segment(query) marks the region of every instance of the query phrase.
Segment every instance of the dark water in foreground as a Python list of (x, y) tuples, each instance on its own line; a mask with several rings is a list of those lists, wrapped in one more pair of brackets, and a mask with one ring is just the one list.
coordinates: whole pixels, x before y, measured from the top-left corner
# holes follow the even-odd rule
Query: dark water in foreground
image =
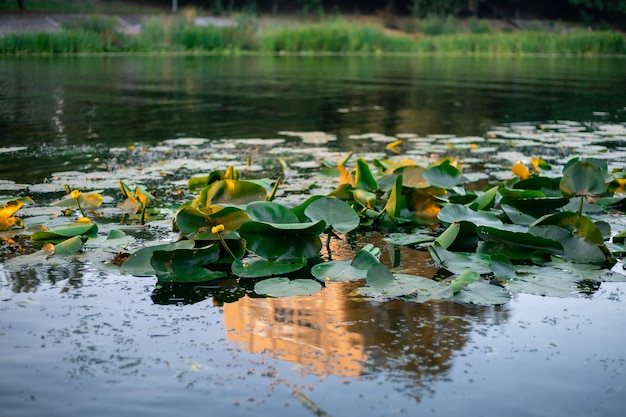
[[(312, 416), (311, 402), (332, 416), (456, 415), (511, 416), (621, 416), (626, 402), (626, 316), (624, 283), (604, 283), (593, 296), (564, 299), (518, 294), (504, 307), (481, 307), (447, 303), (415, 304), (399, 301), (358, 301), (349, 295), (354, 284), (334, 283), (312, 297), (289, 299), (244, 298), (221, 305), (210, 288), (197, 288), (193, 304), (176, 303), (176, 294), (168, 293), (164, 305), (151, 277), (141, 279), (94, 268), (93, 264), (69, 261), (57, 268), (37, 267), (15, 273), (0, 265), (0, 415), (15, 416), (154, 416), (189, 415)], [(150, 147), (174, 137), (235, 138), (276, 138), (283, 131), (320, 131), (335, 134), (339, 140), (324, 145), (341, 152), (358, 145), (349, 136), (363, 133), (484, 135), (494, 124), (554, 120), (625, 122), (626, 60), (567, 59), (228, 57), (94, 57), (82, 58), (0, 59), (0, 179), (35, 185), (58, 171), (91, 171), (115, 157), (117, 165), (131, 164), (109, 148), (141, 144)], [(431, 273), (422, 252), (384, 247), (383, 262), (393, 263), (392, 254)], [(0, 194), (16, 192), (7, 185)]]

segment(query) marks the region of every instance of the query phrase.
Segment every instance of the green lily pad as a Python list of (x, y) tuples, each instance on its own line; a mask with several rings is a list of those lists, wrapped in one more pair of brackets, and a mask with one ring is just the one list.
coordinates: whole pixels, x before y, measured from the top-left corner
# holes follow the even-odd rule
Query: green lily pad
[(543, 236), (528, 232), (524, 232), (499, 228), (481, 226), (477, 228), (477, 233), (480, 238), (489, 242), (500, 243), (509, 246), (537, 250), (541, 250), (556, 254), (563, 254), (564, 249), (561, 243), (547, 236)]
[(212, 244), (204, 248), (190, 249), (158, 250), (153, 252), (150, 263), (154, 270), (159, 282), (176, 282), (181, 283), (202, 282), (224, 277), (226, 274), (220, 271), (213, 271), (202, 267), (214, 263), (219, 257), (219, 246)]
[(360, 158), (356, 160), (355, 188), (360, 189), (367, 190), (371, 192), (374, 192), (378, 190), (378, 185), (374, 177), (371, 172), (367, 163), (364, 159)]
[(592, 242), (582, 237), (576, 236), (571, 232), (561, 227), (552, 225), (542, 226), (529, 228), (529, 233), (538, 238), (536, 239), (545, 239), (557, 242), (562, 246), (563, 250), (562, 254), (568, 261), (579, 263), (601, 263), (606, 261), (606, 256), (602, 249)]
[(240, 227), (240, 234), (242, 238), (246, 240), (248, 250), (264, 258), (272, 260), (290, 260), (299, 259), (303, 257), (310, 258), (318, 256), (322, 246), (319, 236), (325, 225), (323, 221), (313, 223), (291, 224), (294, 225), (299, 225), (306, 228), (302, 230), (296, 229), (278, 229), (269, 224), (249, 221)]
[(254, 202), (247, 205), (246, 210), (250, 220), (270, 224), (301, 224), (298, 218), (289, 208), (274, 202), (265, 201), (263, 202)]
[(449, 160), (446, 160), (438, 165), (427, 168), (424, 174), (424, 178), (432, 185), (440, 188), (449, 189), (453, 189), (469, 181), (468, 179), (462, 175), (456, 167), (452, 166)]
[(454, 294), (451, 300), (458, 302), (471, 304), (488, 306), (493, 305), (500, 305), (505, 304), (510, 301), (511, 297), (510, 293), (505, 289), (496, 285), (494, 285), (482, 282), (473, 282)]
[(409, 246), (424, 243), (431, 242), (435, 240), (435, 236), (426, 233), (415, 231), (411, 233), (391, 233), (383, 239), (387, 242), (395, 245), (404, 246)]
[(602, 171), (597, 165), (589, 161), (581, 160), (571, 164), (565, 168), (560, 184), (561, 192), (565, 195), (570, 197), (575, 196), (599, 196), (606, 193), (607, 189), (605, 181), (605, 176), (606, 170)]
[(366, 279), (367, 284), (371, 287), (379, 290), (390, 287), (395, 279), (394, 275), (391, 272), (387, 267), (379, 263), (373, 265), (367, 270)]
[(457, 204), (452, 204), (442, 208), (438, 215), (438, 219), (445, 223), (451, 223), (463, 221), (469, 222), (474, 224), (477, 226), (487, 226), (498, 227), (502, 225), (502, 222), (493, 214), (485, 212), (477, 212), (463, 205)]
[(331, 227), (335, 230), (342, 233), (347, 233), (357, 228), (360, 222), (359, 218), (354, 209), (344, 202), (336, 198), (324, 197), (313, 202), (306, 208), (305, 213), (311, 220), (316, 221), (324, 220), (327, 225)]
[(257, 278), (285, 274), (293, 272), (298, 270), (305, 266), (307, 262), (306, 258), (303, 257), (298, 260), (290, 261), (279, 261), (275, 262), (262, 258), (249, 258), (243, 260), (239, 259), (233, 262), (231, 270), (233, 275), (242, 278)]
[(357, 289), (358, 293), (366, 297), (381, 298), (393, 298), (402, 297), (408, 301), (422, 303), (431, 299), (431, 295), (437, 291), (443, 288), (441, 284), (433, 280), (424, 277), (402, 274), (394, 274), (395, 279), (391, 284), (382, 288), (370, 287), (361, 287)]
[(207, 187), (203, 188), (197, 200), (199, 207), (208, 207), (212, 205), (242, 205), (257, 201), (268, 199), (268, 193), (264, 187), (256, 183), (248, 181), (225, 179), (226, 180), (216, 181)]
[(582, 280), (578, 275), (569, 273), (563, 270), (543, 266), (545, 267), (525, 267), (518, 270), (516, 278), (508, 281), (505, 286), (512, 292), (516, 292), (553, 297), (571, 297), (578, 292), (577, 283)]
[(253, 290), (258, 294), (273, 297), (307, 296), (315, 293), (321, 290), (322, 286), (319, 282), (309, 279), (300, 279), (290, 280), (289, 278), (281, 277), (274, 278), (270, 278), (256, 283)]
[(429, 251), (434, 260), (445, 269), (456, 274), (460, 274), (467, 269), (472, 270), (479, 274), (486, 274), (492, 272), (488, 264), (489, 260), (489, 256), (476, 253), (457, 253), (449, 251), (445, 249), (435, 242), (435, 243), (429, 246)]
[(32, 234), (30, 239), (34, 242), (50, 242), (55, 243), (73, 237), (78, 236), (97, 237), (98, 228), (96, 224), (87, 224), (83, 225), (71, 226), (45, 231), (39, 231)]
[(124, 273), (136, 275), (147, 275), (145, 276), (155, 275), (155, 271), (150, 262), (152, 256), (155, 251), (172, 251), (178, 249), (192, 249), (196, 243), (192, 240), (184, 240), (173, 243), (159, 244), (142, 248), (131, 254), (126, 260), (122, 266), (121, 269)]
[(82, 236), (74, 236), (63, 241), (55, 245), (54, 246), (54, 255), (70, 255), (78, 253), (82, 249), (84, 242)]
[(106, 249), (121, 250), (127, 247), (131, 243), (136, 239), (122, 231), (117, 229), (112, 229), (114, 230), (110, 230), (107, 236), (100, 236), (87, 240), (84, 246), (87, 248), (99, 248)]

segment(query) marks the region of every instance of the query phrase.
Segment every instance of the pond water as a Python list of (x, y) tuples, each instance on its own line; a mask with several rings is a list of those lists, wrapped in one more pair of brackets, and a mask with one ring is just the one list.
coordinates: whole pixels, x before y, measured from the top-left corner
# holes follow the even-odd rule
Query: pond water
[[(67, 260), (59, 265), (11, 268), (4, 262), (15, 254), (4, 245), (0, 269), (0, 405), (7, 416), (149, 415), (222, 415), (287, 416), (404, 415), (621, 416), (626, 402), (626, 320), (625, 283), (604, 283), (592, 295), (575, 298), (557, 298), (518, 294), (504, 306), (486, 307), (444, 302), (417, 304), (401, 301), (362, 300), (352, 296), (353, 283), (331, 283), (312, 297), (266, 299), (234, 294), (231, 287), (155, 288), (155, 278), (139, 278), (96, 267), (94, 259)], [(114, 207), (116, 179), (139, 181), (156, 190), (183, 188), (189, 175), (252, 159), (251, 176), (277, 175), (281, 167), (275, 160), (281, 155), (295, 169), (310, 169), (311, 160), (339, 158), (349, 149), (365, 157), (390, 154), (384, 145), (398, 136), (409, 139), (401, 151), (418, 160), (458, 152), (475, 175), (491, 166), (486, 182), (504, 174), (495, 164), (540, 152), (558, 165), (567, 154), (582, 152), (583, 145), (563, 138), (505, 150), (480, 140), (493, 136), (494, 126), (516, 132), (542, 122), (556, 123), (574, 136), (581, 127), (622, 128), (626, 120), (626, 60), (565, 58), (301, 57), (292, 56), (196, 57), (106, 57), (0, 58), (0, 195), (29, 195), (42, 204), (62, 197), (64, 182), (104, 189), (105, 202)], [(372, 242), (383, 249), (382, 262), (431, 277), (436, 271), (426, 252), (395, 246), (375, 234), (358, 237), (357, 247)], [(612, 167), (626, 167), (623, 132), (610, 140), (590, 143), (585, 152), (606, 158)], [(336, 258), (353, 256), (355, 246), (339, 242), (333, 249)], [(173, 239), (165, 221), (145, 236)], [(297, 181), (288, 182), (279, 198), (290, 199), (289, 191), (301, 193)], [(316, 177), (318, 192), (326, 190), (324, 180)], [(50, 213), (30, 209), (33, 219)], [(290, 159), (286, 155), (297, 147), (301, 152)]]

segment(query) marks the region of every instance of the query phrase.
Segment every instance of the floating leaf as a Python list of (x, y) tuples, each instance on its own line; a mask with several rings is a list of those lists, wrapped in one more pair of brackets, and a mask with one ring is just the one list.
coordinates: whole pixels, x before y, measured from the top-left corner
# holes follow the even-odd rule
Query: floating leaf
[(154, 270), (159, 282), (176, 282), (183, 283), (208, 281), (214, 279), (224, 277), (226, 273), (219, 271), (212, 271), (203, 267), (217, 261), (219, 257), (219, 246), (212, 244), (203, 248), (191, 249), (157, 250), (153, 252), (150, 263)]
[(490, 267), (494, 273), (495, 277), (501, 280), (510, 280), (515, 278), (516, 274), (516, 269), (507, 257), (501, 254), (493, 254), (490, 258)]
[(74, 236), (63, 241), (55, 245), (54, 246), (54, 255), (71, 255), (77, 253), (82, 249), (84, 242), (81, 236)]
[(172, 251), (178, 249), (192, 249), (196, 243), (192, 240), (183, 240), (178, 242), (173, 243), (159, 244), (142, 248), (131, 254), (124, 263), (121, 268), (123, 272), (135, 275), (155, 275), (155, 271), (150, 262), (152, 256), (155, 251)]
[(524, 267), (519, 270), (516, 279), (511, 280), (506, 283), (506, 288), (514, 292), (518, 292), (537, 295), (556, 297), (570, 297), (578, 291), (577, 284), (581, 279), (580, 277), (562, 270), (548, 267)]
[(90, 239), (86, 242), (84, 246), (90, 248), (101, 248), (118, 250), (122, 250), (136, 239), (120, 230), (114, 229), (109, 232), (107, 236), (99, 236), (96, 238)]
[(386, 242), (401, 246), (409, 246), (434, 241), (435, 237), (429, 234), (417, 231), (410, 233), (391, 233), (386, 237), (384, 239)]
[(350, 260), (339, 260), (337, 261), (331, 261), (318, 264), (311, 268), (311, 274), (320, 281), (326, 281), (339, 282), (366, 279), (367, 269), (361, 268), (354, 266)]
[(497, 227), (502, 225), (502, 222), (494, 215), (490, 213), (475, 211), (463, 205), (457, 204), (452, 204), (442, 208), (437, 217), (441, 222), (450, 223), (465, 221), (472, 223), (478, 226), (484, 225), (485, 226), (490, 226)]
[(475, 253), (457, 253), (449, 251), (445, 249), (435, 242), (429, 246), (429, 251), (434, 260), (447, 270), (456, 274), (460, 274), (467, 269), (473, 270), (479, 274), (485, 274), (491, 272), (491, 270), (488, 265), (489, 256)]
[(32, 234), (30, 239), (34, 242), (51, 242), (56, 243), (71, 237), (84, 235), (90, 237), (97, 237), (98, 226), (94, 224), (87, 224), (85, 225), (70, 226), (46, 231), (39, 231)]
[(266, 189), (262, 186), (253, 182), (247, 181), (224, 179), (226, 180), (217, 181), (202, 189), (197, 201), (200, 206), (207, 207), (213, 205), (241, 205), (250, 203), (256, 201), (267, 200), (268, 196)]
[(257, 278), (285, 274), (293, 272), (298, 270), (305, 266), (307, 262), (306, 258), (303, 257), (298, 260), (288, 261), (272, 261), (262, 258), (257, 258), (239, 259), (232, 263), (232, 271), (233, 275), (243, 278)]
[(296, 229), (278, 229), (269, 224), (249, 221), (240, 228), (241, 237), (246, 240), (248, 250), (264, 258), (272, 260), (290, 260), (299, 259), (303, 257), (310, 258), (318, 256), (322, 246), (319, 236), (325, 225), (324, 221), (315, 223), (296, 224), (306, 228), (302, 230)]
[(307, 296), (315, 293), (321, 290), (322, 287), (320, 283), (314, 280), (308, 279), (300, 279), (290, 280), (289, 278), (281, 277), (274, 278), (270, 278), (256, 283), (253, 290), (258, 294), (273, 297)]
[(265, 201), (267, 202), (254, 202), (247, 205), (246, 210), (249, 218), (253, 221), (274, 224), (279, 224), (300, 223), (300, 221), (296, 215), (288, 208), (277, 203)]
[(477, 235), (485, 241), (499, 243), (503, 244), (507, 246), (531, 249), (536, 250), (541, 250), (556, 254), (563, 254), (564, 249), (560, 242), (545, 236), (528, 232), (524, 232), (499, 228), (481, 226), (477, 228)]
[(379, 290), (389, 287), (393, 282), (395, 278), (394, 277), (387, 267), (379, 263), (376, 263), (370, 267), (367, 271), (366, 277), (366, 281), (369, 286)]
[(424, 177), (431, 185), (446, 189), (452, 189), (469, 181), (467, 178), (463, 176), (457, 168), (451, 164), (450, 160), (446, 159), (438, 165), (427, 168), (424, 173)]
[(400, 274), (394, 274), (395, 280), (389, 285), (381, 288), (373, 287), (362, 287), (358, 288), (357, 292), (362, 295), (367, 297), (382, 298), (391, 298), (402, 297), (409, 301), (421, 303), (430, 300), (432, 294), (443, 288), (441, 284), (431, 279), (419, 276)]
[(316, 221), (324, 220), (328, 226), (339, 232), (344, 233), (350, 232), (358, 227), (360, 222), (359, 218), (355, 211), (347, 204), (339, 199), (326, 197), (317, 200), (313, 202), (306, 208), (305, 213), (311, 220)]
[(495, 285), (481, 282), (472, 282), (458, 292), (455, 293), (451, 300), (470, 304), (483, 305), (487, 306), (492, 305), (501, 305), (507, 303), (511, 298), (510, 293), (503, 288)]
[(562, 254), (568, 261), (579, 263), (603, 263), (606, 259), (605, 253), (594, 243), (582, 237), (577, 236), (565, 229), (558, 226), (549, 225), (545, 226), (533, 227), (529, 229), (530, 234), (537, 237), (537, 239), (545, 239), (557, 242), (562, 246), (563, 250)]
[(563, 194), (570, 197), (575, 196), (599, 196), (605, 193), (607, 189), (605, 182), (605, 173), (599, 169), (596, 165), (591, 162), (585, 160), (583, 161), (578, 161), (566, 167), (564, 171), (560, 184), (560, 188)]

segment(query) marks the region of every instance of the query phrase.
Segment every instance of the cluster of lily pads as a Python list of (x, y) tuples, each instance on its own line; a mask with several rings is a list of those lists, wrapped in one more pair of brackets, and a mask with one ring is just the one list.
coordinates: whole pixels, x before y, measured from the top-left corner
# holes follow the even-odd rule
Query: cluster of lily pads
[[(401, 298), (410, 301), (446, 300), (487, 305), (505, 304), (515, 292), (555, 296), (570, 296), (597, 288), (601, 281), (626, 280), (620, 272), (619, 258), (626, 249), (622, 242), (626, 236), (623, 213), (626, 209), (626, 172), (610, 172), (604, 160), (577, 158), (570, 160), (557, 175), (545, 161), (533, 157), (531, 165), (514, 164), (512, 178), (473, 192), (457, 158), (443, 158), (423, 167), (409, 159), (397, 161), (357, 159), (352, 165), (350, 153), (343, 160), (321, 164), (323, 174), (337, 177), (339, 184), (330, 194), (309, 196), (296, 205), (277, 202), (276, 193), (281, 180), (244, 179), (234, 167), (189, 179), (187, 186), (194, 198), (177, 206), (172, 221), (178, 240), (128, 249), (134, 238), (125, 233), (122, 227), (110, 230), (108, 236), (98, 236), (97, 216), (92, 215), (104, 202), (98, 191), (84, 192), (66, 186), (67, 196), (53, 205), (64, 207), (68, 215), (79, 210), (81, 217), (71, 225), (50, 229), (25, 227), (17, 213), (28, 198), (0, 200), (0, 237), (10, 244), (19, 245), (19, 239), (26, 239), (40, 251), (8, 259), (7, 264), (18, 267), (53, 258), (75, 256), (90, 250), (109, 254), (126, 274), (157, 276), (158, 285), (198, 283), (228, 278), (253, 279), (255, 292), (264, 296), (308, 295), (320, 291), (325, 282), (359, 280), (364, 284), (356, 291), (364, 297)], [(428, 251), (443, 273), (434, 279), (398, 272), (380, 263), (380, 249), (368, 244), (348, 260), (323, 260), (322, 253), (331, 251), (331, 239), (340, 239), (372, 229), (388, 234), (390, 241)], [(146, 223), (156, 213), (158, 201), (142, 186), (130, 187), (120, 180), (122, 223)]]

